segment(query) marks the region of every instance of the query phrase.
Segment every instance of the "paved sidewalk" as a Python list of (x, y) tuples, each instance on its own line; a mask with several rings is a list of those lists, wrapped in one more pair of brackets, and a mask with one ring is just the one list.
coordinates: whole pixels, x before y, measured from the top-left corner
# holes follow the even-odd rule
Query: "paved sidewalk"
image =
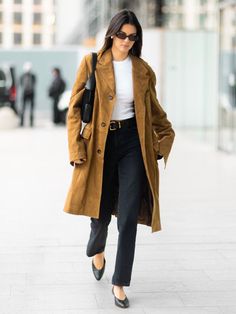
[[(115, 257), (117, 236), (116, 219), (112, 219), (106, 251), (107, 267), (103, 278), (99, 283), (94, 279), (91, 270), (91, 260), (84, 255), (89, 232), (89, 218), (66, 214), (62, 210), (72, 171), (68, 163), (66, 130), (62, 127), (54, 128), (49, 126), (42, 128), (0, 131), (0, 314), (108, 314), (119, 313), (124, 310), (115, 308), (113, 297), (111, 293), (111, 280)], [(152, 234), (150, 228), (143, 226), (138, 227), (137, 246), (131, 286), (126, 290), (131, 306), (125, 313), (142, 314), (196, 314), (215, 313), (232, 314), (236, 312), (236, 157), (216, 152), (213, 147), (183, 133), (177, 131), (175, 145), (165, 171), (160, 161), (161, 183), (161, 205), (162, 231)]]

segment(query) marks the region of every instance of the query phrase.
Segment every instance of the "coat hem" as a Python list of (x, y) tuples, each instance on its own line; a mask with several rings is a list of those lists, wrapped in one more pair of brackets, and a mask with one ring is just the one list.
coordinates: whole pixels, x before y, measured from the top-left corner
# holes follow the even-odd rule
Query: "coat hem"
[[(98, 216), (84, 213), (79, 212), (78, 214), (78, 210), (74, 210), (70, 209), (71, 210), (63, 209), (64, 212), (70, 214), (80, 216), (85, 216), (89, 218), (95, 218), (95, 219), (99, 218)], [(151, 233), (157, 232), (162, 230), (160, 225), (155, 227), (154, 228), (151, 224), (147, 224), (145, 221), (140, 221), (139, 219), (138, 224), (144, 225), (151, 228)], [(117, 215), (114, 213), (112, 213), (112, 217), (113, 216), (117, 218)]]

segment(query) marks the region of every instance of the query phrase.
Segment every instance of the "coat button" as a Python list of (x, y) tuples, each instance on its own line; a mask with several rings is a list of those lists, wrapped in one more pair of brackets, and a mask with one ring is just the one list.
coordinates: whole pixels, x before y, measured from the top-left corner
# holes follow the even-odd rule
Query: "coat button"
[(109, 100), (112, 100), (113, 98), (112, 94), (111, 96), (110, 94), (108, 97)]
[(104, 123), (103, 121), (101, 124), (102, 127), (105, 127), (106, 125), (105, 121)]
[(101, 154), (101, 150), (99, 148), (97, 151), (98, 154)]

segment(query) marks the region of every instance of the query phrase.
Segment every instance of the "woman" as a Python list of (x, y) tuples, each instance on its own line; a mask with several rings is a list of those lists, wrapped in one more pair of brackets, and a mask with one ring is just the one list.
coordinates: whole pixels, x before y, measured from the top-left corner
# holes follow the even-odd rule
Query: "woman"
[(62, 117), (62, 113), (59, 109), (58, 107), (59, 101), (61, 96), (65, 90), (66, 86), (66, 84), (62, 77), (61, 72), (62, 71), (58, 68), (53, 68), (52, 72), (53, 78), (53, 79), (49, 88), (49, 98), (50, 96), (53, 100), (53, 120), (54, 124), (61, 124), (59, 123), (63, 122)]
[(67, 198), (64, 210), (69, 213), (87, 216), (91, 217), (91, 232), (87, 247), (87, 256), (92, 257), (92, 269), (96, 279), (100, 280), (104, 272), (106, 260), (104, 254), (108, 227), (112, 214), (117, 216), (117, 223), (119, 234), (115, 268), (112, 280), (115, 304), (120, 307), (125, 308), (129, 306), (129, 301), (122, 287), (130, 285), (131, 275), (134, 256), (137, 223), (141, 223), (152, 227), (153, 232), (161, 230), (159, 213), (158, 192), (159, 177), (157, 159), (163, 157), (166, 164), (174, 138), (174, 132), (167, 118), (156, 97), (155, 85), (156, 81), (155, 74), (147, 63), (140, 58), (142, 46), (142, 29), (134, 13), (128, 10), (122, 10), (112, 18), (106, 34), (104, 46), (98, 53), (96, 69), (96, 87), (92, 120), (81, 130), (81, 116), (78, 104), (81, 100), (86, 80), (91, 70), (91, 55), (85, 56), (81, 63), (73, 89), (68, 112), (68, 130), (70, 162), (74, 167), (72, 182)]

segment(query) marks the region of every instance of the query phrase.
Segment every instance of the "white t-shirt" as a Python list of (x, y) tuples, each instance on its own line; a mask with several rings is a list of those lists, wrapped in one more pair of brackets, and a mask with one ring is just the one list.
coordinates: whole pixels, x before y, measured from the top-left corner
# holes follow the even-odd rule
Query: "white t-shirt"
[(115, 103), (111, 119), (114, 120), (121, 120), (128, 119), (134, 117), (134, 104), (133, 89), (132, 66), (132, 62), (130, 57), (128, 56), (125, 60), (121, 61), (113, 61), (114, 73), (115, 77), (116, 93), (116, 103)]

